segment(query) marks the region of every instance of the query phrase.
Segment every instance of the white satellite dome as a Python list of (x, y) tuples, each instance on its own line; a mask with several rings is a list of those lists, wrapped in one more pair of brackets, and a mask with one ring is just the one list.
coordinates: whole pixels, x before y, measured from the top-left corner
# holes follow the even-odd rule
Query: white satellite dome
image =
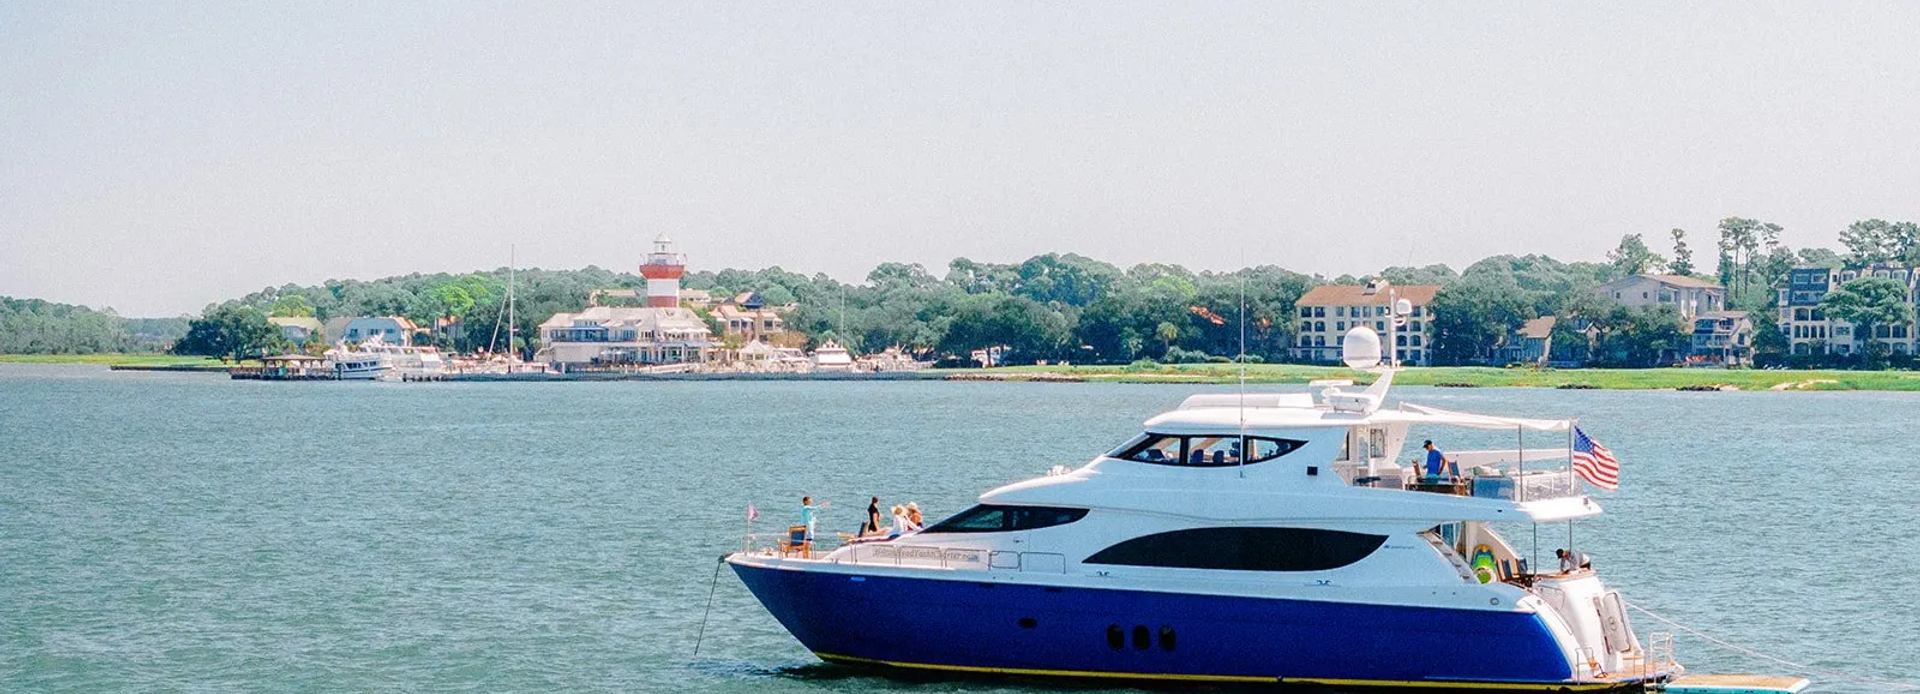
[(1378, 365), (1382, 358), (1382, 346), (1380, 337), (1373, 329), (1363, 326), (1355, 326), (1342, 337), (1342, 359), (1349, 368), (1360, 370), (1368, 369)]

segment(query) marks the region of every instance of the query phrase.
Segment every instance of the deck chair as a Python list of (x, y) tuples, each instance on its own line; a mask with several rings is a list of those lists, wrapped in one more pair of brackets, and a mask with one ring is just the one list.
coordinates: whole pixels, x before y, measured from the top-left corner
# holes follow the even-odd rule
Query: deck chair
[(794, 525), (788, 527), (788, 537), (780, 543), (780, 547), (782, 556), (789, 556), (798, 553), (804, 556), (810, 552), (810, 542), (807, 538), (807, 525)]

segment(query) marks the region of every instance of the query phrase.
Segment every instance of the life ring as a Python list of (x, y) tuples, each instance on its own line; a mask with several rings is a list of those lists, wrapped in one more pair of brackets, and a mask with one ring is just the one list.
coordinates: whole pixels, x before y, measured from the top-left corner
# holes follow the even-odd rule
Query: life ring
[(1470, 564), (1474, 574), (1479, 583), (1484, 584), (1492, 582), (1497, 575), (1497, 562), (1487, 544), (1476, 545)]

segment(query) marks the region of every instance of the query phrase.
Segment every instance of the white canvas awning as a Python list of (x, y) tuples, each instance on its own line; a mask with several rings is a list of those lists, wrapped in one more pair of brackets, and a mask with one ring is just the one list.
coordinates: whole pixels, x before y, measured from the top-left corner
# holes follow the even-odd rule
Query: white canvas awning
[(1561, 419), (1538, 419), (1509, 417), (1457, 412), (1402, 402), (1398, 410), (1377, 412), (1374, 417), (1391, 416), (1411, 424), (1428, 424), (1486, 429), (1512, 429), (1521, 428), (1542, 431), (1565, 431), (1571, 428), (1573, 420)]

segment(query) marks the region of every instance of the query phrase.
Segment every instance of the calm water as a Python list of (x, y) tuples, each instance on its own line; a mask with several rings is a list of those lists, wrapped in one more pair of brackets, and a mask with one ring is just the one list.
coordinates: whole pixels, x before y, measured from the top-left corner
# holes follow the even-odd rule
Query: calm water
[[(97, 368), (0, 365), (0, 688), (11, 691), (296, 690), (646, 691), (789, 692), (908, 690), (1035, 691), (1003, 683), (908, 682), (856, 675), (818, 664), (723, 573), (699, 659), (690, 656), (717, 555), (738, 543), (748, 501), (763, 509), (762, 529), (785, 524), (800, 493), (834, 501), (825, 525), (853, 527), (870, 493), (892, 502), (915, 499), (935, 517), (960, 509), (985, 488), (1084, 460), (1132, 434), (1140, 421), (1198, 389), (1184, 386), (932, 383), (272, 384), (197, 375), (113, 374)], [(1603, 500), (1610, 514), (1580, 525), (1579, 542), (1631, 600), (1758, 649), (1829, 669), (1897, 677), (1920, 669), (1920, 509), (1920, 397), (1902, 394), (1664, 393), (1403, 389), (1399, 396), (1437, 406), (1518, 414), (1575, 415), (1624, 460), (1626, 489)], [(1679, 655), (1698, 672), (1780, 670), (1682, 635)], [(1472, 439), (1449, 431), (1454, 448), (1510, 443), (1510, 434)], [(1878, 688), (1829, 682), (1820, 691), (1864, 693)]]

